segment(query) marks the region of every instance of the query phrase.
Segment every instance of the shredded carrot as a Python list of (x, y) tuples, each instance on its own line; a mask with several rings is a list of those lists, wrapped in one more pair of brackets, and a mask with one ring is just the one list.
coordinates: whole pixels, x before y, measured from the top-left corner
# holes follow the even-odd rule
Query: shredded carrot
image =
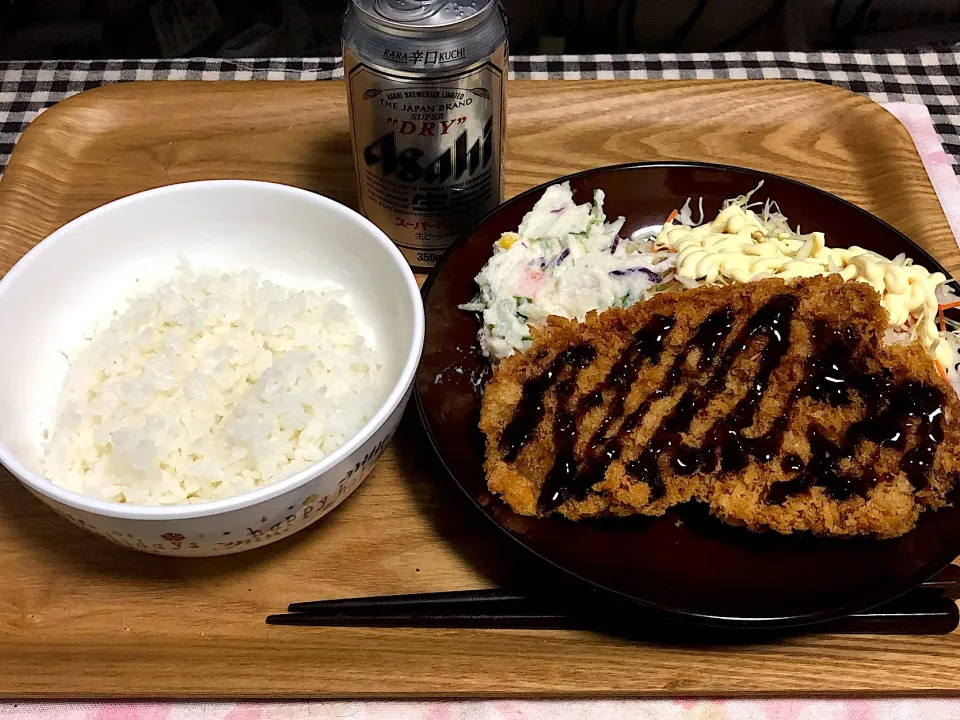
[(678, 215), (678, 210), (674, 209), (668, 216), (665, 222), (665, 224), (670, 224)]
[(941, 377), (946, 381), (948, 380), (947, 375), (944, 368), (941, 363), (937, 360), (935, 360), (935, 364), (938, 371)]
[(946, 323), (943, 311), (946, 310), (960, 307), (960, 300), (942, 304), (938, 304), (938, 313), (940, 330), (946, 333)]

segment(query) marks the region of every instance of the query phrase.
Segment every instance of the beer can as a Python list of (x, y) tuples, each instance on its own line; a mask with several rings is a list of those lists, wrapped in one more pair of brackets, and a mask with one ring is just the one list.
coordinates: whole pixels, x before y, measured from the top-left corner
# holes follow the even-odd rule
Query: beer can
[(413, 268), (430, 269), (447, 247), (503, 200), (503, 143), (505, 127), (505, 91), (507, 75), (506, 20), (498, 0), (351, 0), (343, 24), (343, 55), (360, 210), (395, 242)]

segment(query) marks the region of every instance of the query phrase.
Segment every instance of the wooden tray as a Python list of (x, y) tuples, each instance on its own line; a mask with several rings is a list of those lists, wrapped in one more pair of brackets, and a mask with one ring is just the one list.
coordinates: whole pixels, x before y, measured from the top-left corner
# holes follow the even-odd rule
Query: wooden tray
[[(439, 471), (412, 412), (395, 442), (366, 483), (338, 511), (306, 531), (272, 546), (227, 558), (186, 560), (146, 556), (113, 546), (71, 526), (33, 499), (7, 473), (0, 474), (0, 694), (10, 697), (97, 696), (528, 696), (951, 693), (960, 691), (960, 637), (807, 636), (754, 647), (665, 647), (583, 632), (268, 628), (263, 618), (294, 600), (484, 587), (525, 571), (515, 548), (488, 525)], [(953, 269), (960, 268), (960, 253), (909, 136), (893, 117), (871, 101), (834, 87), (791, 81), (518, 82), (509, 85), (507, 195), (577, 169), (635, 160), (692, 159), (738, 164), (795, 177), (847, 198), (894, 224)], [(25, 133), (0, 184), (0, 265), (5, 272), (28, 248), (65, 222), (96, 206), (135, 191), (181, 181), (227, 177), (272, 180), (309, 188), (352, 204), (354, 195), (344, 90), (341, 83), (169, 83), (124, 84), (81, 94), (42, 114)]]

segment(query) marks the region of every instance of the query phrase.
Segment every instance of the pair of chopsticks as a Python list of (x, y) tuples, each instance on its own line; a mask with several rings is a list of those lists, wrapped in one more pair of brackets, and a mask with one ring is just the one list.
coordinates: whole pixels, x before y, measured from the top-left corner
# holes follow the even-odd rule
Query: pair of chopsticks
[[(279, 625), (402, 628), (547, 629), (587, 629), (643, 632), (648, 629), (639, 613), (614, 613), (594, 611), (591, 615), (576, 612), (555, 602), (498, 589), (370, 597), (293, 603), (288, 608), (288, 613), (268, 616), (267, 624)], [(960, 625), (960, 613), (954, 600), (960, 597), (960, 567), (950, 565), (936, 576), (903, 596), (882, 606), (809, 628), (818, 632), (888, 634), (948, 634)], [(663, 622), (656, 623), (662, 632)]]

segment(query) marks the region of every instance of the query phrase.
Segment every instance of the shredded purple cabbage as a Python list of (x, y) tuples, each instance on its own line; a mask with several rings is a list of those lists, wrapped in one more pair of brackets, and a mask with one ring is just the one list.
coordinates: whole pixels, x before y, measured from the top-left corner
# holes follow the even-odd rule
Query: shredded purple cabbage
[(566, 209), (566, 205), (562, 205), (561, 207), (551, 210), (552, 215), (553, 214), (557, 214), (562, 212)]
[(560, 265), (570, 254), (570, 249), (565, 249), (551, 262), (551, 266), (555, 267)]
[(615, 236), (611, 245), (610, 252), (611, 255), (615, 253), (621, 241), (621, 239), (618, 234), (617, 236)]
[(659, 283), (663, 282), (663, 277), (657, 273), (645, 267), (635, 267), (626, 269), (610, 271), (609, 275), (613, 277), (622, 277), (637, 274), (643, 274), (653, 283)]

